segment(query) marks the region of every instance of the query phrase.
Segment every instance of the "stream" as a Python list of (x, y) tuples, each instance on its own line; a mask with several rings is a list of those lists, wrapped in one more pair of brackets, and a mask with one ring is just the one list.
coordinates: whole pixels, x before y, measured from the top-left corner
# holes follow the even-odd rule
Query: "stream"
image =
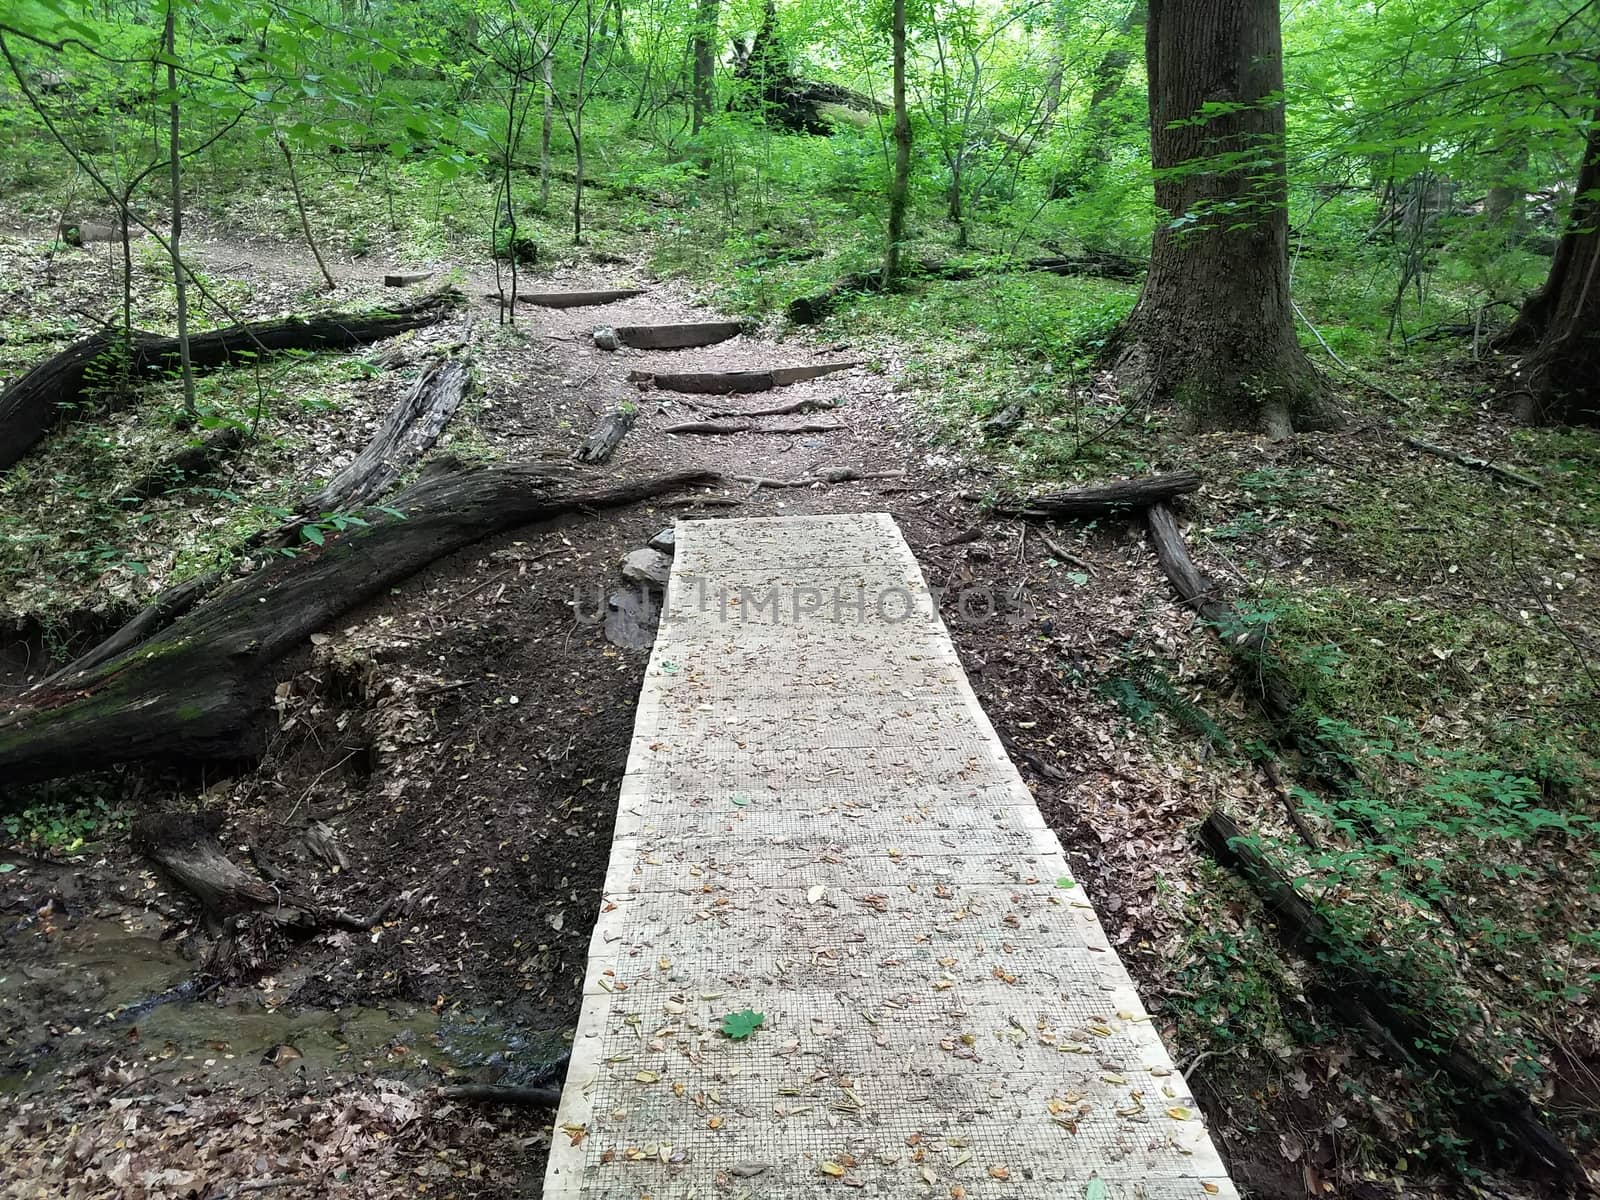
[(0, 1096), (22, 1096), (52, 1087), (62, 1072), (88, 1056), (114, 1050), (148, 1078), (184, 1076), (184, 1083), (237, 1084), (292, 1073), (304, 1079), (363, 1074), (395, 1078), (417, 1086), (439, 1082), (447, 1074), (466, 1080), (517, 1084), (536, 1076), (567, 1049), (560, 1031), (525, 1030), (491, 1012), (397, 1002), (332, 1009), (295, 1007), (286, 1002), (300, 980), (283, 976), (197, 998), (192, 979), (197, 964), (185, 956), (179, 939), (162, 940), (165, 923), (158, 914), (112, 903), (82, 904), (77, 898), (81, 876), (70, 869), (7, 858), (11, 868), (0, 875)]

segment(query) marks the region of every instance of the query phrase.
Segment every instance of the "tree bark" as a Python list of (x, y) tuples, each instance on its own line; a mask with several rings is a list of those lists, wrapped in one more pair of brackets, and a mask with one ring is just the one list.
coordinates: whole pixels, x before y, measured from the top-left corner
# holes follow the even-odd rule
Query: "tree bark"
[[(1335, 415), (1320, 379), (1296, 339), (1288, 276), (1282, 53), (1278, 0), (1152, 0), (1146, 32), (1152, 154), (1158, 217), (1149, 272), (1140, 299), (1124, 328), (1118, 370), (1124, 391), (1175, 400), (1197, 429), (1260, 429), (1275, 435), (1333, 424)], [(1197, 114), (1204, 105), (1223, 105), (1225, 110), (1208, 119)]]
[(176, 69), (175, 32), (175, 0), (167, 0), (163, 44), (167, 62), (167, 87), (169, 94), (169, 140), (171, 212), (170, 253), (174, 278), (177, 336), (185, 413), (192, 418), (195, 412), (195, 388), (188, 329), (188, 305), (187, 276), (181, 257), (182, 209), (180, 124)]
[(608, 461), (637, 420), (637, 408), (616, 408), (605, 415), (591, 432), (584, 443), (572, 454), (575, 460), (583, 463), (598, 464)]
[(714, 86), (715, 48), (720, 15), (720, 0), (697, 0), (696, 12), (692, 40), (692, 134), (698, 135), (713, 110), (714, 100)]
[(1600, 145), (1600, 119), (1591, 124), (1578, 177), (1572, 211), (1558, 245), (1546, 284), (1527, 299), (1515, 322), (1500, 341), (1500, 349), (1532, 348), (1514, 365), (1509, 381), (1514, 408), (1523, 420), (1548, 424), (1600, 424)]
[(301, 512), (313, 520), (327, 513), (346, 509), (371, 502), (396, 482), (403, 471), (432, 447), (461, 404), (471, 383), (471, 367), (461, 359), (436, 359), (425, 368), (398, 403), (391, 408), (377, 434), (369, 441), (358, 456), (301, 506)]
[[(188, 340), (192, 364), (197, 368), (217, 368), (256, 354), (293, 350), (345, 349), (374, 342), (443, 320), (463, 300), (459, 292), (446, 291), (385, 309), (358, 313), (330, 313), (312, 317), (246, 323), (194, 336)], [(123, 347), (121, 332), (102, 331), (73, 345), (35, 366), (0, 395), (0, 471), (12, 466), (60, 422), (81, 415), (101, 385), (110, 382)], [(134, 336), (128, 362), (129, 376), (155, 378), (170, 370), (180, 359), (179, 340), (141, 332)]]
[(573, 476), (565, 464), (534, 463), (426, 476), (387, 505), (404, 517), (369, 509), (369, 523), (243, 577), (153, 637), (71, 679), (61, 679), (29, 693), (0, 717), (0, 777), (11, 783), (36, 781), (136, 760), (248, 757), (257, 752), (256, 721), (269, 702), (274, 664), (328, 622), (442, 556), (494, 533), (567, 513), (622, 505), (718, 478), (714, 472), (685, 471), (585, 490), (558, 487)]
[(893, 0), (891, 33), (893, 66), (893, 136), (895, 155), (889, 198), (887, 241), (883, 271), (883, 288), (891, 291), (899, 281), (901, 248), (905, 233), (905, 220), (908, 203), (912, 136), (907, 108), (906, 60), (907, 56), (906, 0)]

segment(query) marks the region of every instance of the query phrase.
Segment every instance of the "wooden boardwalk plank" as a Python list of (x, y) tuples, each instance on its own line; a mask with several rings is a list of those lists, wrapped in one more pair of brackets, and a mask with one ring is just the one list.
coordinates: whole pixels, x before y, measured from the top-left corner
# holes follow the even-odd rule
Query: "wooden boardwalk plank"
[[(867, 1196), (983, 1200), (1232, 1200), (1235, 1194), (1189, 1095), (1061, 850), (979, 706), (910, 551), (887, 514), (680, 522), (668, 603), (641, 696), (603, 901), (591, 944), (582, 1011), (546, 1178), (547, 1199)], [(724, 1018), (747, 1009), (762, 1014), (761, 1026), (744, 1039), (722, 1033)]]

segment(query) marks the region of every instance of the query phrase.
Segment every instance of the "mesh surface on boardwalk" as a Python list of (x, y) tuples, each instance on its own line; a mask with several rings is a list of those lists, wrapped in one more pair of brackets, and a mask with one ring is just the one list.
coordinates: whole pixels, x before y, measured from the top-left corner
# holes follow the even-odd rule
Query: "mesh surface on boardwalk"
[(546, 1198), (905, 1197), (1194, 1200), (1235, 1195), (1193, 1103), (1061, 851), (978, 704), (908, 546), (887, 514), (681, 522), (666, 612), (646, 675), (585, 982), (584, 1002), (547, 1168)]

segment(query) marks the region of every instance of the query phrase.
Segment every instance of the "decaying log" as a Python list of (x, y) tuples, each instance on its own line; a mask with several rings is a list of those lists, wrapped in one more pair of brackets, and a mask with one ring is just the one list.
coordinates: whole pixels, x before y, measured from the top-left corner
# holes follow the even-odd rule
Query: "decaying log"
[(789, 434), (824, 433), (847, 428), (843, 423), (802, 423), (779, 426), (759, 426), (749, 423), (721, 423), (705, 421), (701, 422), (687, 422), (665, 428), (662, 432), (670, 434), (728, 435), (742, 433)]
[(1405, 444), (1425, 453), (1436, 456), (1468, 468), (1480, 470), (1520, 486), (1538, 491), (1544, 491), (1544, 485), (1535, 478), (1493, 462), (1420, 439), (1407, 436), (1402, 439)]
[(404, 287), (424, 282), (433, 276), (433, 270), (414, 272), (397, 272), (385, 274), (383, 281), (385, 287)]
[(131, 483), (123, 494), (140, 499), (147, 499), (187, 485), (196, 479), (206, 477), (222, 462), (236, 454), (246, 443), (246, 432), (241, 426), (227, 426), (207, 433), (198, 441)]
[[(646, 289), (638, 288), (605, 290), (519, 294), (518, 301), (540, 307), (562, 309), (604, 305), (629, 299), (645, 294)], [(486, 299), (502, 300), (499, 293), (488, 293)]]
[(1108, 252), (1089, 252), (1081, 255), (1047, 257), (1031, 259), (1027, 264), (1027, 269), (1061, 275), (1085, 275), (1127, 280), (1136, 278), (1147, 270), (1149, 264), (1139, 259)]
[(1363, 955), (1375, 961), (1371, 968), (1352, 961), (1349, 944), (1333, 922), (1309, 901), (1229, 816), (1215, 810), (1200, 827), (1200, 841), (1220, 864), (1238, 873), (1260, 897), (1287, 945), (1330, 975), (1338, 1009), (1359, 1024), (1387, 1031), (1383, 1046), (1401, 1053), (1431, 1075), (1448, 1080), (1456, 1092), (1457, 1112), (1464, 1125), (1477, 1130), (1493, 1148), (1507, 1142), (1529, 1159), (1558, 1174), (1564, 1183), (1586, 1191), (1590, 1183), (1579, 1161), (1547, 1125), (1526, 1094), (1496, 1070), (1480, 1062), (1468, 1048), (1426, 1019), (1421, 1006), (1405, 992), (1405, 970), (1387, 961), (1384, 952), (1365, 946)]
[[(0, 394), (0, 470), (11, 467), (60, 422), (82, 413), (95, 396), (118, 382), (124, 369), (122, 332), (104, 329), (36, 365)], [(299, 350), (345, 349), (374, 342), (443, 320), (462, 300), (459, 291), (438, 292), (391, 308), (359, 313), (329, 313), (310, 317), (251, 322), (190, 337), (191, 360), (196, 369), (213, 369), (263, 353)], [(178, 339), (137, 332), (131, 342), (126, 370), (129, 380), (143, 382), (175, 369), (179, 359)]]
[(610, 458), (637, 420), (637, 408), (621, 407), (610, 411), (603, 417), (591, 432), (584, 443), (574, 452), (573, 457), (576, 461), (594, 464), (604, 463)]
[(385, 903), (368, 917), (325, 906), (264, 881), (241, 868), (229, 858), (216, 837), (223, 824), (221, 813), (158, 811), (137, 817), (131, 831), (134, 848), (157, 864), (176, 883), (197, 898), (209, 920), (216, 921), (259, 911), (278, 924), (310, 931), (327, 927), (362, 931), (373, 929), (384, 917), (394, 902)]
[(567, 513), (619, 506), (718, 478), (714, 472), (686, 471), (587, 488), (563, 487), (574, 475), (566, 464), (536, 463), (426, 475), (385, 507), (362, 514), (369, 524), (349, 529), (289, 558), (274, 558), (144, 642), (80, 674), (33, 690), (0, 715), (0, 779), (24, 783), (136, 759), (247, 758), (258, 751), (256, 721), (268, 703), (275, 663), (330, 621), (444, 555), (494, 533)]
[(389, 411), (381, 427), (358, 456), (323, 488), (300, 506), (305, 519), (315, 520), (321, 515), (368, 503), (390, 487), (411, 464), (432, 447), (461, 404), (471, 383), (471, 367), (464, 359), (435, 359), (427, 365), (404, 395)]
[[(725, 395), (761, 392), (813, 379), (861, 365), (859, 361), (774, 368), (766, 370), (679, 373), (640, 371), (629, 372), (629, 382), (650, 384), (660, 389), (685, 393)], [(715, 415), (766, 415), (797, 410), (784, 408), (746, 414), (720, 413)]]
[[(1197, 489), (1202, 481), (1198, 472), (1179, 471), (1173, 473), (1130, 478), (1054, 493), (997, 503), (992, 510), (999, 515), (1036, 518), (1085, 518), (1117, 515), (1143, 509)], [(974, 494), (964, 492), (964, 499), (982, 499)]]
[(1260, 702), (1267, 717), (1283, 733), (1320, 759), (1326, 752), (1299, 720), (1300, 695), (1284, 668), (1265, 652), (1265, 625), (1245, 621), (1239, 612), (1199, 570), (1189, 552), (1173, 511), (1164, 503), (1155, 503), (1145, 513), (1150, 542), (1162, 569), (1184, 605), (1196, 611), (1235, 657), (1241, 679)]
[(803, 477), (791, 480), (739, 475), (725, 477), (731, 481), (752, 484), (752, 494), (763, 488), (776, 489), (808, 487), (857, 481), (904, 478), (904, 472), (864, 472), (852, 467), (822, 467)]
[(744, 331), (743, 323), (735, 321), (697, 322), (644, 326), (621, 326), (597, 329), (594, 335), (595, 344), (603, 349), (616, 349), (619, 345), (639, 349), (669, 350), (709, 346), (731, 339)]
[[(302, 528), (327, 514), (358, 507), (377, 499), (417, 458), (430, 449), (461, 402), (470, 381), (470, 370), (464, 362), (440, 359), (429, 365), (387, 415), (383, 424), (356, 459), (325, 486), (301, 504), (299, 514), (273, 528), (260, 531), (245, 541), (242, 550), (291, 546), (303, 540)], [(46, 680), (46, 684), (74, 676), (148, 639), (186, 612), (221, 579), (216, 571), (166, 591), (109, 638)]]
[(560, 1087), (518, 1086), (479, 1084), (444, 1085), (437, 1088), (436, 1094), (441, 1099), (493, 1104), (520, 1105), (554, 1108), (559, 1105), (562, 1091)]
[(221, 582), (221, 572), (210, 571), (164, 590), (113, 634), (40, 683), (38, 687), (47, 687), (85, 672), (141, 643), (158, 631), (187, 613)]

